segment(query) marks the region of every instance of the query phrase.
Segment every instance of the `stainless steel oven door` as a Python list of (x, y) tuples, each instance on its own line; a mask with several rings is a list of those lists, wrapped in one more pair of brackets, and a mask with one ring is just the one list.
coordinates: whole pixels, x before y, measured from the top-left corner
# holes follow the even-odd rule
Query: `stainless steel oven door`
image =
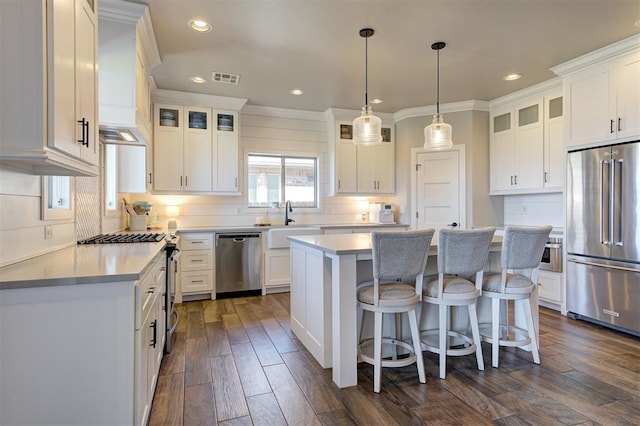
[(562, 272), (562, 244), (561, 239), (557, 238), (551, 238), (547, 243), (544, 250), (540, 264), (540, 269), (546, 270), (554, 272)]

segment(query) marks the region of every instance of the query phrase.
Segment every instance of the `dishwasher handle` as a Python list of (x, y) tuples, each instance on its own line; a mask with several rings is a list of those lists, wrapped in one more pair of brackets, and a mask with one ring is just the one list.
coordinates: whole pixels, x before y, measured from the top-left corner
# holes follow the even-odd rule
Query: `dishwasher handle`
[(231, 240), (235, 243), (243, 243), (247, 241), (247, 239), (259, 239), (262, 237), (261, 233), (233, 233), (229, 234), (216, 234), (216, 247), (218, 240)]

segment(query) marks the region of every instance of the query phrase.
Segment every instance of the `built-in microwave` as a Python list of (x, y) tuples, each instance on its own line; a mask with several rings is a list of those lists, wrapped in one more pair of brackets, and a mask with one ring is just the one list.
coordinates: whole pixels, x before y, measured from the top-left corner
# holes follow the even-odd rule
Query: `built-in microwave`
[(554, 272), (562, 272), (562, 238), (549, 238), (546, 244), (541, 260), (540, 265), (540, 269), (546, 270)]

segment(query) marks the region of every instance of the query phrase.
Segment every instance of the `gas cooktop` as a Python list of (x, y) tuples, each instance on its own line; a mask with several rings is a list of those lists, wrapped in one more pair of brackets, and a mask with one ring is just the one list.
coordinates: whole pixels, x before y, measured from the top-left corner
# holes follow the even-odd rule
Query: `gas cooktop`
[(85, 239), (77, 242), (79, 245), (90, 244), (106, 244), (129, 243), (146, 243), (150, 242), (153, 243), (162, 241), (167, 235), (163, 233), (132, 233), (128, 234), (102, 234)]

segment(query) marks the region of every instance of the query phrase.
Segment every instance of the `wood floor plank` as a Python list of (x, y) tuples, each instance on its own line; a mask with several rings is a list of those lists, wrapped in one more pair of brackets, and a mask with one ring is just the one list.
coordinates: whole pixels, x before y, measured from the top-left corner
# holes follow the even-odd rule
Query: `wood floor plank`
[(336, 388), (328, 386), (324, 381), (319, 380), (313, 369), (309, 366), (306, 358), (299, 351), (280, 354), (295, 380), (317, 414), (343, 410), (345, 409), (344, 405), (338, 399), (335, 395)]
[(219, 322), (210, 322), (205, 324), (206, 337), (208, 344), (209, 356), (212, 357), (226, 355), (231, 355), (231, 349), (227, 332), (222, 322), (218, 321)]
[[(588, 419), (580, 414), (568, 408), (556, 403), (554, 405), (552, 400), (547, 404), (541, 403), (539, 398), (531, 398), (529, 394), (522, 392), (512, 392), (501, 395), (497, 395), (496, 399), (500, 404), (516, 413), (519, 419), (530, 422), (534, 420), (533, 424), (557, 425), (582, 423)], [(543, 410), (538, 406), (543, 405)]]
[(257, 319), (252, 305), (246, 302), (242, 304), (237, 304), (235, 307), (239, 317), (245, 329), (257, 327), (261, 325), (259, 320)]
[(219, 301), (223, 304), (225, 311), (229, 314), (233, 314), (237, 313), (235, 305), (232, 299), (223, 299)]
[(223, 324), (228, 336), (229, 344), (247, 343), (249, 342), (249, 338), (237, 313), (232, 314), (222, 314), (222, 320)]
[(249, 415), (237, 418), (219, 422), (218, 425), (221, 426), (252, 426), (252, 421)]
[(160, 370), (160, 375), (167, 375), (185, 372), (186, 335), (186, 331), (184, 332), (175, 333), (175, 337), (174, 344), (171, 349), (171, 352), (163, 357)]
[(278, 403), (288, 424), (293, 425), (319, 425), (321, 424), (315, 413), (302, 392), (297, 385), (294, 379), (287, 368), (284, 364), (265, 366), (264, 370), (270, 383)]
[(253, 396), (272, 392), (271, 388), (256, 354), (251, 344), (246, 343), (231, 346), (236, 367), (243, 387), (245, 396)]
[(187, 313), (187, 339), (199, 338), (203, 338), (205, 334), (204, 318), (203, 315), (202, 310), (197, 311), (189, 310)]
[(211, 382), (211, 369), (209, 359), (209, 354), (206, 337), (202, 337), (200, 338), (188, 338), (186, 341), (185, 366), (185, 386), (191, 386)]
[(250, 340), (262, 366), (264, 366), (283, 363), (282, 359), (272, 342), (262, 327), (255, 328), (251, 328), (246, 330)]
[(213, 322), (217, 322), (222, 320), (221, 315), (229, 313), (225, 308), (224, 303), (218, 300), (210, 300), (203, 303), (203, 314), (205, 323)]
[(178, 372), (178, 374), (159, 376), (154, 397), (152, 408), (149, 421), (149, 426), (160, 425), (183, 425), (184, 389), (184, 374)]
[(174, 304), (179, 319), (176, 329), (176, 333), (185, 333), (186, 335), (187, 329), (187, 303)]
[(254, 426), (286, 426), (287, 424), (280, 408), (273, 393), (268, 393), (264, 394), (247, 397), (247, 401)]
[(595, 377), (578, 370), (574, 370), (564, 373), (565, 376), (570, 378), (579, 384), (579, 386), (591, 389), (609, 395), (616, 400), (629, 401), (640, 406), (640, 396), (635, 395), (627, 391), (627, 389), (621, 386), (615, 386), (604, 382)]
[(215, 405), (217, 412), (218, 421), (223, 421), (250, 415), (248, 409), (239, 376), (232, 355), (216, 357), (211, 358), (211, 371), (213, 387)]
[(279, 322), (274, 318), (268, 318), (266, 319), (262, 319), (260, 322), (279, 353), (283, 353), (297, 351), (297, 347), (285, 330), (281, 326)]
[(461, 400), (481, 413), (487, 418), (491, 420), (511, 415), (513, 412), (494, 401), (488, 396), (483, 394), (460, 379), (458, 375), (453, 372), (447, 375), (446, 379), (443, 384), (444, 388)]
[(354, 425), (356, 424), (347, 410), (343, 410), (331, 412), (326, 413), (318, 414), (318, 417), (321, 422), (323, 426), (343, 426)]
[(213, 392), (211, 383), (205, 383), (198, 385), (185, 387), (184, 392), (184, 426), (201, 425), (212, 425), (217, 423), (213, 396)]

